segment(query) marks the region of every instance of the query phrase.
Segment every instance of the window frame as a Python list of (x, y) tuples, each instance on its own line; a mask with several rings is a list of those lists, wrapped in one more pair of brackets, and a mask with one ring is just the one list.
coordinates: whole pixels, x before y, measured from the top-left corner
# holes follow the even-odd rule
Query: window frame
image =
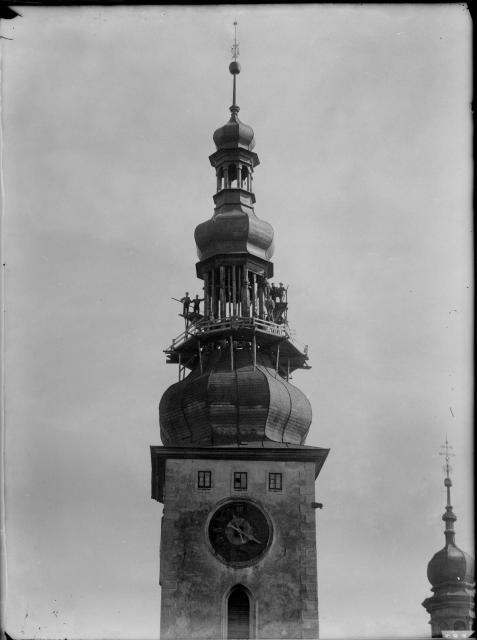
[[(202, 490), (208, 490), (212, 488), (212, 470), (197, 470), (197, 489)], [(203, 474), (202, 476), (201, 478), (201, 474)]]
[[(279, 492), (283, 491), (283, 472), (268, 472), (268, 490), (274, 492)], [(279, 482), (276, 481), (279, 480)]]
[[(243, 471), (233, 471), (233, 487), (234, 491), (248, 491), (248, 473)], [(239, 485), (237, 487), (237, 479)]]

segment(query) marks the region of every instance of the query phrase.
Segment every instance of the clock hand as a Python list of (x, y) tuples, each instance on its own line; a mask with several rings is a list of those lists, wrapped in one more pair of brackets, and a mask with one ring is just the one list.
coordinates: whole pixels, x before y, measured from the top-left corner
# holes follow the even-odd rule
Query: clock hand
[(239, 533), (242, 543), (243, 541), (243, 535), (246, 535), (244, 531), (243, 531), (239, 528), (235, 526), (230, 522), (228, 526), (235, 530)]
[(233, 525), (230, 521), (229, 526), (237, 531), (238, 531), (242, 538), (242, 534), (248, 538), (248, 539), (256, 542), (259, 544), (263, 544), (251, 534), (249, 534), (246, 532)]
[(244, 535), (249, 538), (248, 539), (258, 543), (258, 544), (262, 544), (262, 542), (260, 541), (252, 535), (244, 532)]

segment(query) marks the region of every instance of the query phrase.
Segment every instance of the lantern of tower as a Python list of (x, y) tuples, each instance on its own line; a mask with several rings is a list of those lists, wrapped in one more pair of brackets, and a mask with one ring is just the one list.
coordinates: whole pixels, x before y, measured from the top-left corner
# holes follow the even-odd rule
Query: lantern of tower
[(448, 444), (447, 438), (442, 453), (445, 457), (445, 476), (444, 483), (447, 499), (445, 512), (442, 517), (445, 524), (445, 546), (434, 555), (428, 564), (427, 573), (428, 579), (432, 586), (433, 595), (425, 600), (422, 604), (430, 615), (430, 620), (432, 637), (443, 637), (464, 638), (469, 636), (474, 628), (475, 618), (475, 607), (474, 603), (475, 589), (474, 561), (472, 557), (456, 546), (454, 524), (457, 519), (451, 503), (451, 493), (452, 481), (450, 477), (450, 466), (449, 461), (452, 447)]
[(306, 395), (290, 382), (290, 374), (297, 369), (309, 369), (307, 350), (294, 343), (289, 326), (287, 288), (268, 282), (273, 275), (273, 227), (254, 213), (253, 175), (259, 163), (252, 128), (239, 120), (237, 103), (238, 43), (235, 39), (230, 69), (233, 79), (233, 97), (229, 120), (214, 132), (215, 151), (209, 159), (217, 177), (213, 216), (195, 227), (198, 260), (195, 271), (203, 285), (203, 296), (192, 302), (187, 294), (183, 299), (184, 329), (165, 351), (168, 362), (178, 366), (179, 379), (164, 392), (158, 408), (162, 446), (151, 446), (152, 472), (152, 497), (164, 504), (161, 531), (160, 577), (161, 588), (161, 638), (318, 638), (315, 507), (315, 481), (330, 450), (303, 444), (312, 421), (311, 405)]

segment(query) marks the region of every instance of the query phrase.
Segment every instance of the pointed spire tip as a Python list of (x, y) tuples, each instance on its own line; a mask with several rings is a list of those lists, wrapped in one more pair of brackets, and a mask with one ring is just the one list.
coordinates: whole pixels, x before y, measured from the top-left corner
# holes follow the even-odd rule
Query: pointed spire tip
[(232, 47), (232, 53), (233, 61), (230, 63), (229, 68), (230, 73), (233, 75), (233, 103), (231, 108), (232, 114), (234, 113), (233, 109), (237, 110), (236, 99), (236, 76), (241, 72), (241, 67), (237, 60), (239, 53), (239, 43), (237, 39), (237, 23), (235, 20), (234, 25), (234, 43)]

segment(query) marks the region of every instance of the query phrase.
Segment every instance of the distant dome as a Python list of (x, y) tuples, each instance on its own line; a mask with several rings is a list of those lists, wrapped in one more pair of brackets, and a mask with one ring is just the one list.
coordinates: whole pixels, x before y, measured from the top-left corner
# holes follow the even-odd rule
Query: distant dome
[(237, 115), (240, 107), (234, 106), (231, 109), (231, 118), (226, 124), (216, 130), (213, 135), (214, 142), (218, 150), (223, 149), (244, 148), (251, 151), (255, 145), (253, 129), (240, 121)]
[(451, 543), (436, 553), (428, 564), (427, 575), (430, 583), (435, 587), (447, 582), (474, 583), (474, 562), (472, 557), (460, 549), (455, 544)]
[(251, 350), (246, 349), (234, 351), (234, 370), (230, 371), (230, 356), (228, 346), (203, 354), (204, 373), (200, 375), (200, 368), (196, 367), (185, 379), (168, 388), (161, 399), (159, 410), (162, 443), (166, 446), (208, 446), (233, 445), (263, 441), (296, 444), (303, 444), (310, 426), (312, 416), (310, 403), (305, 394), (277, 374), (269, 355), (257, 353), (257, 364), (254, 368)]

